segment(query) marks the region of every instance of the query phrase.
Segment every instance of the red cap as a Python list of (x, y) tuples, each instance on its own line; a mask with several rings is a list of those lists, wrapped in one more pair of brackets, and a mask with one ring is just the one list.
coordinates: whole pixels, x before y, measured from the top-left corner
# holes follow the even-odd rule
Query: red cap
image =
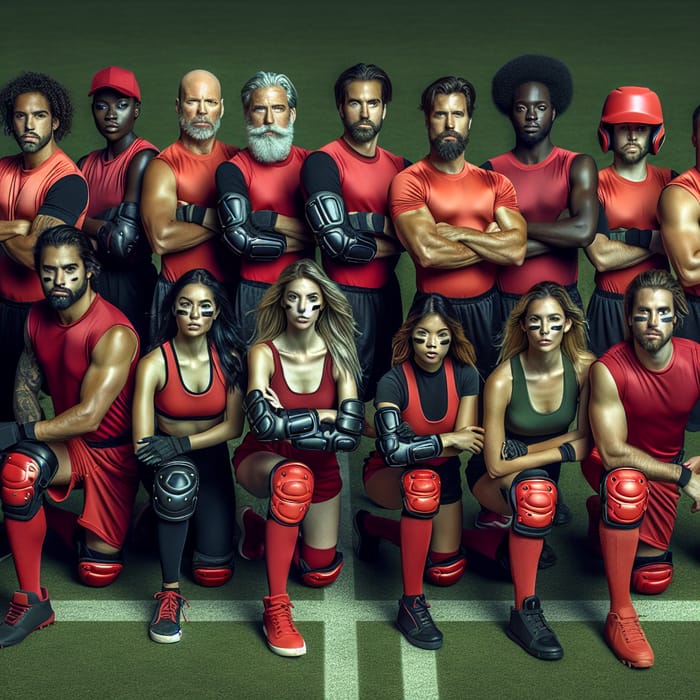
[(90, 90), (88, 94), (90, 96), (98, 90), (105, 88), (111, 88), (129, 97), (132, 97), (141, 102), (141, 95), (139, 85), (133, 72), (117, 66), (110, 66), (100, 70), (93, 76)]

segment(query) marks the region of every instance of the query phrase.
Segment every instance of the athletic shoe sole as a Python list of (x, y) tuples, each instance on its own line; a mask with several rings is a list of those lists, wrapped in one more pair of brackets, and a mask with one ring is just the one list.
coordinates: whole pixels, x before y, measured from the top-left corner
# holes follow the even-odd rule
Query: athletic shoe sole
[(269, 639), (266, 627), (263, 624), (263, 629), (267, 642), (268, 646), (272, 652), (280, 656), (287, 657), (298, 657), (306, 654), (306, 643), (302, 647), (288, 648), (278, 647), (272, 644)]

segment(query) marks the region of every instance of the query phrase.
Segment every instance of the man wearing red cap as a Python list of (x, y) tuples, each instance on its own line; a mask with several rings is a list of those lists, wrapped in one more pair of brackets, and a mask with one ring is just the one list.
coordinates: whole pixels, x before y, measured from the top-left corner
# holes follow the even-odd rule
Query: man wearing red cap
[(45, 74), (26, 71), (8, 82), (0, 91), (0, 115), (5, 133), (14, 137), (20, 149), (20, 154), (0, 158), (0, 332), (4, 341), (0, 344), (0, 420), (14, 420), (13, 402), (15, 370), (23, 348), (24, 327), (30, 304), (44, 297), (40, 281), (34, 269), (33, 251), (37, 237), (46, 228), (60, 224), (81, 225), (87, 208), (88, 194), (86, 182), (75, 164), (58, 146), (57, 142), (70, 131), (73, 111), (70, 96), (62, 85)]
[(669, 268), (661, 240), (655, 208), (661, 191), (675, 174), (671, 169), (657, 167), (647, 163), (648, 156), (658, 153), (665, 136), (661, 103), (657, 94), (646, 87), (622, 86), (610, 92), (605, 101), (598, 130), (599, 141), (603, 152), (613, 151), (613, 163), (599, 172), (598, 195), (605, 217), (593, 241), (586, 249), (586, 254), (596, 268), (595, 288), (590, 300), (587, 312), (591, 350), (598, 356), (614, 344), (624, 340), (626, 323), (623, 317), (623, 296), (629, 282), (644, 270)]
[(143, 182), (141, 214), (144, 227), (153, 251), (161, 257), (161, 271), (156, 286), (151, 309), (150, 338), (156, 337), (161, 322), (160, 311), (168, 291), (182, 274), (194, 268), (204, 268), (227, 286), (233, 299), (234, 283), (237, 279), (237, 261), (220, 240), (221, 233), (217, 211), (217, 197), (215, 174), (218, 165), (234, 156), (240, 149), (217, 140), (216, 136), (225, 109), (219, 80), (209, 71), (199, 69), (188, 72), (181, 80), (175, 105), (180, 127), (180, 137), (151, 161), (146, 169)]
[(101, 273), (94, 284), (96, 291), (126, 314), (141, 337), (145, 338), (147, 331), (147, 315), (156, 282), (157, 272), (151, 258), (151, 248), (142, 230), (140, 212), (141, 185), (146, 166), (158, 152), (158, 148), (134, 133), (134, 124), (140, 114), (141, 94), (135, 75), (130, 71), (117, 66), (109, 66), (94, 74), (88, 95), (93, 97), (92, 112), (96, 128), (106, 141), (105, 148), (93, 151), (80, 159), (78, 164), (88, 183), (90, 200), (83, 230), (97, 242), (98, 258), (101, 264)]

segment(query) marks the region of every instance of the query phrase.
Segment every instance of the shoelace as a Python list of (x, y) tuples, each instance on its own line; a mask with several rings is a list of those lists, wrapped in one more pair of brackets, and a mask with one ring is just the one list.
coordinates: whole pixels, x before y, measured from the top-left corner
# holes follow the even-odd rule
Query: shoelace
[(163, 619), (177, 623), (177, 617), (179, 611), (182, 615), (184, 621), (188, 621), (183, 609), (189, 606), (189, 602), (181, 595), (173, 591), (162, 591), (155, 594), (154, 597), (159, 603), (158, 610), (158, 616), (155, 622), (157, 623)]
[(15, 625), (30, 608), (32, 606), (16, 603), (11, 600), (4, 621), (5, 624), (11, 625)]
[(271, 606), (267, 609), (267, 613), (275, 628), (275, 634), (280, 637), (288, 633), (297, 634), (291, 615), (291, 608), (294, 606), (290, 603), (278, 603)]
[(422, 625), (429, 624), (434, 624), (428, 610), (430, 605), (424, 598), (418, 597), (415, 601), (413, 608), (417, 618)]
[(534, 628), (532, 630), (535, 636), (539, 636), (541, 632), (552, 633), (553, 635), (553, 630), (550, 628), (545, 619), (542, 610), (524, 610), (523, 612), (527, 615), (528, 621), (528, 627)]
[(618, 618), (621, 631), (626, 642), (630, 642), (632, 643), (640, 641), (646, 641), (645, 635), (637, 618), (630, 619)]

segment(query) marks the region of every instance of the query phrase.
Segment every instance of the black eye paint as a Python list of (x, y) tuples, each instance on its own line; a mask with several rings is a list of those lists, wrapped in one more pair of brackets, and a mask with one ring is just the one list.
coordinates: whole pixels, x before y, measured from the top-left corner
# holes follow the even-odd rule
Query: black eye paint
[(420, 338), (416, 337), (414, 339), (413, 337), (413, 342), (418, 345), (421, 345), (426, 343), (426, 341), (424, 338)]
[(550, 328), (553, 332), (557, 332), (562, 330), (563, 326), (563, 324), (560, 324), (556, 325), (551, 325)]
[(320, 304), (316, 304), (311, 307), (311, 311), (315, 311), (321, 308), (321, 306)]
[(541, 324), (537, 324), (533, 323), (533, 324), (528, 325), (528, 331), (536, 331), (540, 329), (541, 328)]
[(673, 315), (663, 315), (665, 316), (660, 316), (660, 322), (665, 323), (672, 323), (674, 318)]
[(636, 323), (643, 323), (647, 321), (647, 316), (643, 315), (637, 315), (633, 317), (633, 321)]
[(211, 310), (201, 310), (199, 314), (203, 317), (213, 317), (215, 311)]
[(440, 341), (440, 345), (445, 346), (445, 345), (449, 345), (451, 341), (450, 339), (441, 339)]
[(189, 312), (183, 309), (181, 309), (177, 308), (175, 314), (176, 312), (176, 315), (184, 316), (188, 316), (189, 314)]

